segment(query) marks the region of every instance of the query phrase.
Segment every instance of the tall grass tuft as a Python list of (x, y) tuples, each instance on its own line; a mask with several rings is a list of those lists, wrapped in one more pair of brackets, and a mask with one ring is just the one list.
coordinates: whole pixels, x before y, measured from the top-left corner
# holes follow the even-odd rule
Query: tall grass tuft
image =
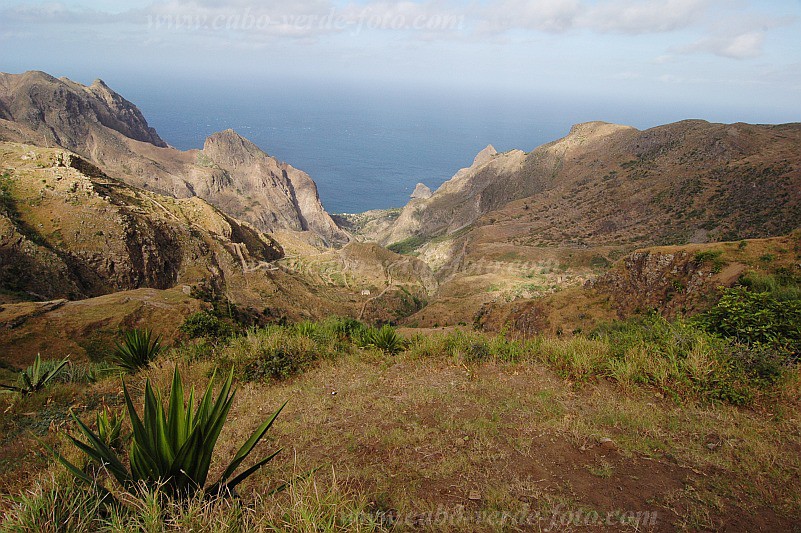
[(376, 348), (383, 351), (388, 354), (395, 355), (402, 351), (406, 348), (406, 340), (398, 334), (395, 329), (388, 325), (384, 325), (380, 328), (374, 328), (364, 329), (360, 334), (357, 341), (360, 347), (367, 348)]

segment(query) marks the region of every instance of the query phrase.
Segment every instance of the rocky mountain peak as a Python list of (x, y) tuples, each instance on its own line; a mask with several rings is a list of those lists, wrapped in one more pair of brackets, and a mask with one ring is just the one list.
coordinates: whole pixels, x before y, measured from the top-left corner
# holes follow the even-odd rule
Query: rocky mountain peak
[(222, 166), (237, 166), (251, 164), (260, 155), (266, 155), (253, 143), (240, 135), (232, 129), (227, 129), (223, 131), (215, 133), (209, 136), (204, 143), (203, 152), (218, 164)]
[(478, 153), (474, 159), (471, 167), (476, 167), (487, 162), (494, 156), (498, 154), (495, 148), (490, 144)]
[[(131, 139), (161, 147), (168, 146), (149, 125), (137, 107), (112, 90), (101, 80), (96, 80), (91, 86), (85, 86), (65, 78), (58, 79), (39, 71), (31, 71), (21, 74), (0, 74), (0, 108), (4, 109), (3, 118), (16, 123), (30, 130), (33, 136), (38, 136), (87, 156), (91, 150), (87, 145), (91, 124), (98, 123)], [(17, 140), (37, 140), (29, 138)]]
[(433, 193), (429, 187), (422, 183), (417, 183), (416, 187), (410, 196), (410, 198), (415, 199), (427, 199), (431, 197)]
[(266, 154), (254, 144), (231, 129), (210, 135), (201, 151), (182, 152), (168, 146), (148, 124), (139, 109), (99, 79), (87, 86), (65, 78), (57, 79), (42, 72), (33, 71), (22, 74), (0, 74), (0, 139), (46, 147), (58, 146), (76, 153), (100, 167), (111, 176), (120, 178), (134, 186), (180, 198), (198, 196), (225, 212), (254, 225), (258, 230), (269, 232), (284, 230), (313, 232), (312, 238), (325, 245), (341, 244), (348, 241), (348, 235), (338, 228), (321, 204), (314, 181), (307, 174)]

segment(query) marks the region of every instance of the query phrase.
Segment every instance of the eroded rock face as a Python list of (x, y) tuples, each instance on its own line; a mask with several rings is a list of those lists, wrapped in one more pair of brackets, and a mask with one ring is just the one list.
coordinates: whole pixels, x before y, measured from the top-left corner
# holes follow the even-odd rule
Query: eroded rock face
[(137, 107), (112, 90), (99, 79), (87, 87), (64, 78), (60, 80), (41, 72), (28, 72), (20, 75), (0, 74), (0, 139), (46, 147), (60, 146), (78, 154), (111, 175), (133, 186), (179, 198), (200, 197), (236, 218), (251, 223), (259, 230), (269, 232), (280, 230), (307, 231), (317, 236), (320, 245), (340, 245), (350, 239), (333, 221), (321, 204), (315, 183), (307, 174), (271, 157), (247, 140), (230, 130), (214, 134), (207, 140), (203, 150), (182, 152), (168, 146), (148, 124)]
[(668, 317), (685, 314), (703, 306), (721, 285), (730, 285), (745, 269), (744, 265), (733, 264), (717, 268), (712, 264), (698, 259), (692, 250), (682, 249), (667, 251), (656, 249), (632, 252), (607, 273), (586, 283), (586, 288), (611, 296), (619, 317), (623, 318), (636, 314), (654, 310)]
[(27, 293), (38, 298), (64, 298), (77, 299), (144, 287), (167, 289), (182, 281), (189, 282), (208, 278), (220, 280), (226, 274), (220, 266), (222, 253), (232, 265), (279, 259), (284, 254), (278, 245), (257, 231), (221, 213), (199, 199), (179, 200), (135, 189), (105, 175), (97, 168), (74, 154), (9, 143), (0, 143), (3, 152), (0, 163), (6, 170), (2, 178), (3, 198), (0, 223), (0, 288), (14, 292)]
[(225, 186), (204, 188), (199, 194), (215, 205), (224, 205), (229, 212), (246, 212), (245, 218), (266, 231), (285, 229), (314, 232), (328, 244), (341, 244), (348, 241), (348, 237), (333, 221), (323, 208), (320, 202), (316, 185), (307, 174), (266, 154), (251, 142), (230, 129), (213, 135), (205, 141), (202, 156), (224, 172), (227, 182)]
[(102, 125), (129, 138), (163, 148), (168, 146), (147, 122), (137, 107), (112, 90), (101, 80), (96, 80), (91, 86), (84, 86), (65, 78), (57, 79), (43, 72), (31, 71), (18, 75), (0, 73), (0, 118), (24, 124), (33, 131), (67, 149), (81, 151), (86, 145), (88, 136), (92, 134), (96, 124)]

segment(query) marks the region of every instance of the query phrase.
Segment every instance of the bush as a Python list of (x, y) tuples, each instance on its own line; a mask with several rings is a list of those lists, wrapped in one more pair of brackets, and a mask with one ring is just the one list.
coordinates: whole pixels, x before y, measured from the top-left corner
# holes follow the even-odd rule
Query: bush
[(718, 303), (708, 311), (696, 317), (696, 322), (707, 331), (725, 338), (733, 339), (740, 343), (750, 346), (766, 346), (785, 353), (789, 358), (796, 359), (801, 351), (801, 299), (779, 299), (774, 291), (757, 292), (745, 286), (724, 289), (722, 296)]
[(200, 338), (225, 338), (231, 336), (234, 331), (232, 326), (219, 318), (216, 314), (205, 310), (194, 313), (186, 318), (183, 324), (179, 327), (179, 331), (191, 339)]
[(264, 353), (258, 360), (248, 366), (245, 371), (245, 378), (249, 380), (278, 379), (276, 380), (284, 379), (300, 372), (306, 361), (306, 357), (298, 357), (296, 353), (282, 348), (278, 348)]
[(389, 354), (394, 355), (404, 350), (406, 346), (406, 342), (390, 325), (385, 325), (380, 328), (371, 328), (363, 330), (360, 335), (358, 341), (359, 345), (364, 348), (373, 347), (381, 350)]
[(58, 375), (69, 363), (67, 359), (60, 361), (42, 361), (40, 354), (37, 354), (33, 364), (19, 374), (17, 385), (4, 385), (0, 384), (0, 388), (13, 392), (18, 392), (25, 395), (37, 392), (43, 389), (58, 376)]
[(720, 250), (707, 250), (697, 252), (694, 257), (694, 260), (697, 265), (710, 264), (713, 272), (717, 273), (721, 271), (726, 264), (726, 261), (721, 258), (723, 252)]
[(745, 354), (742, 347), (710, 334), (691, 323), (680, 321), (670, 322), (658, 315), (652, 315), (647, 317), (612, 323), (597, 328), (591, 335), (595, 339), (605, 341), (609, 356), (601, 361), (598, 372), (624, 384), (633, 383), (654, 386), (675, 399), (694, 398), (710, 401), (723, 401), (737, 405), (749, 403), (758, 389), (768, 383), (754, 381), (753, 369), (743, 363), (751, 357)]
[(243, 336), (233, 338), (224, 353), (223, 363), (237, 369), (240, 375), (247, 380), (284, 379), (300, 372), (315, 360), (319, 358), (325, 349), (318, 339), (313, 339), (299, 333), (295, 327), (270, 326), (262, 329), (251, 329)]

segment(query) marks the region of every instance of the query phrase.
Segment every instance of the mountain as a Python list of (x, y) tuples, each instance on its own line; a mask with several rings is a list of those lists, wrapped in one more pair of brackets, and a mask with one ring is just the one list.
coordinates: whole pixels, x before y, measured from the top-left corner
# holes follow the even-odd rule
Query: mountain
[(202, 150), (180, 151), (168, 146), (148, 124), (138, 109), (99, 79), (88, 87), (64, 78), (59, 79), (36, 71), (17, 75), (0, 73), (0, 139), (46, 147), (62, 147), (79, 155), (107, 172), (131, 185), (178, 198), (198, 197), (265, 232), (284, 230), (307, 232), (322, 246), (340, 245), (350, 240), (324, 210), (313, 181), (307, 174), (273, 158), (231, 130), (211, 135)]
[(92, 338), (112, 339), (121, 328), (150, 327), (171, 340), (187, 315), (215, 304), (253, 323), (323, 318), (333, 315), (360, 317), (366, 321), (394, 322), (419, 310), (436, 290), (436, 281), (423, 261), (391, 252), (375, 244), (351, 242), (341, 248), (320, 249), (309, 243), (304, 232), (280, 231), (281, 244), (249, 224), (232, 217), (198, 197), (177, 198), (139, 189), (109, 175), (80, 156), (60, 148), (46, 148), (0, 141), (0, 332), (0, 364), (28, 364), (39, 350), (58, 345), (79, 359), (94, 351)]
[(415, 237), (420, 242), (468, 228), (482, 241), (514, 243), (525, 246), (558, 246), (568, 243), (587, 246), (623, 244), (660, 244), (763, 237), (784, 234), (794, 229), (801, 218), (801, 124), (776, 125), (716, 124), (693, 119), (641, 131), (633, 128), (598, 122), (575, 125), (566, 137), (526, 153), (516, 150), (498, 155), (491, 146), (481, 152), (472, 165), (443, 184), (430, 198), (413, 198), (393, 222), (377, 221), (364, 232), (386, 245)]
[(209, 280), (218, 285), (233, 274), (239, 264), (275, 261), (284, 256), (280, 245), (247, 224), (239, 222), (198, 198), (177, 199), (138, 189), (110, 177), (77, 155), (58, 149), (39, 149), (31, 146), (0, 142), (0, 168), (4, 169), (0, 178), (0, 290), (25, 294), (41, 299), (65, 298), (80, 299), (144, 287), (162, 289)]
[[(470, 167), (461, 170), (429, 197), (412, 198), (402, 210), (374, 211), (346, 219), (359, 239), (376, 240), (396, 251), (417, 256), (433, 269), (440, 285), (426, 308), (407, 319), (409, 324), (427, 326), (477, 321), (488, 307), (528, 300), (535, 308), (543, 297), (581, 286), (600, 276), (617, 260), (642, 247), (756, 239), (786, 235), (801, 226), (801, 124), (768, 125), (714, 124), (699, 120), (689, 120), (641, 131), (630, 127), (597, 122), (575, 125), (567, 136), (527, 153), (517, 150), (498, 154), (491, 145), (480, 153)], [(632, 286), (630, 300), (638, 300), (640, 291)], [(573, 308), (575, 304), (559, 301), (562, 307)]]

